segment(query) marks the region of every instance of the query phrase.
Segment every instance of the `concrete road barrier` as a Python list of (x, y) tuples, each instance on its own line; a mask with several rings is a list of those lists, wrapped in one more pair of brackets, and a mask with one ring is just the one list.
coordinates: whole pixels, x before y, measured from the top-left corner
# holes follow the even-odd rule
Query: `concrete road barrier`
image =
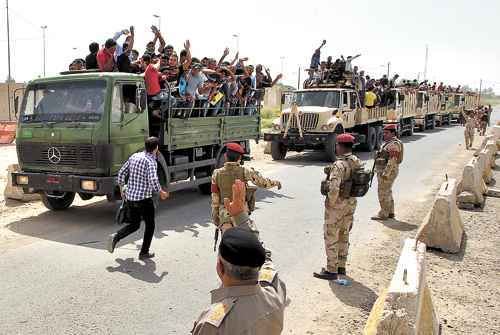
[(474, 153), (474, 156), (478, 156), (481, 150), (483, 150), (485, 148), (488, 141), (493, 140), (494, 136), (490, 134), (484, 137), (481, 143)]
[(496, 141), (500, 140), (500, 125), (496, 125), (491, 128), (491, 133), (493, 136), (495, 141)]
[(478, 160), (479, 168), (482, 173), (482, 177), (485, 184), (490, 184), (492, 180), (491, 158), (491, 157), (486, 149), (484, 149), (479, 153), (478, 158)]
[(424, 243), (429, 247), (437, 248), (449, 253), (456, 253), (460, 251), (464, 227), (462, 222), (457, 204), (457, 181), (454, 179), (449, 179), (447, 182), (443, 183), (435, 199), (430, 211), (424, 219), (417, 233), (416, 240)]
[(41, 199), (38, 194), (28, 194), (24, 193), (23, 189), (20, 187), (13, 186), (12, 179), (12, 172), (18, 172), (19, 168), (18, 164), (13, 164), (8, 166), (7, 170), (8, 172), (7, 179), (7, 183), (4, 192), (4, 198), (8, 199), (12, 199), (27, 202)]
[(488, 141), (488, 142), (485, 147), (485, 151), (486, 149), (490, 158), (490, 164), (491, 168), (495, 168), (496, 166), (496, 156), (497, 152), (499, 149), (496, 145), (494, 141)]
[(379, 297), (373, 307), (364, 330), (364, 335), (438, 335), (440, 327), (438, 318), (433, 306), (430, 291), (426, 285), (425, 262), (425, 244), (412, 239), (407, 239), (405, 243), (394, 274), (389, 287)]
[(482, 207), (484, 203), (484, 194), (486, 194), (487, 188), (482, 177), (482, 172), (479, 168), (478, 159), (473, 157), (466, 165), (464, 168), (462, 176), (461, 186), (458, 193), (458, 199), (459, 208), (470, 209), (473, 207)]

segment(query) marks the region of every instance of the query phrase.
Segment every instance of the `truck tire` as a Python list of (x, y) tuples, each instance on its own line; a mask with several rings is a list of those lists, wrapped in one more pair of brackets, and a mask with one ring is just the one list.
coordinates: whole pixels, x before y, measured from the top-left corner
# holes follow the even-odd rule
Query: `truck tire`
[(88, 200), (92, 199), (94, 196), (93, 194), (85, 193), (79, 193), (80, 198), (85, 201)]
[(376, 144), (375, 149), (378, 150), (380, 149), (384, 141), (383, 136), (383, 127), (381, 126), (377, 126), (376, 128), (375, 126), (376, 134)]
[(198, 185), (198, 188), (201, 194), (206, 195), (210, 195), (211, 193), (211, 183), (204, 183), (206, 184), (202, 184)]
[(41, 198), (44, 205), (49, 209), (55, 211), (59, 211), (64, 210), (70, 207), (73, 202), (75, 197), (75, 193), (73, 192), (67, 192), (60, 198), (52, 197), (48, 196), (44, 191), (41, 195)]
[(328, 161), (333, 163), (336, 159), (336, 138), (337, 134), (335, 133), (331, 133), (333, 134), (329, 134), (327, 141), (325, 145), (325, 152), (327, 156)]
[(364, 143), (362, 147), (364, 151), (371, 152), (375, 149), (377, 140), (377, 136), (375, 127), (370, 127), (369, 125), (366, 138), (366, 142)]
[[(224, 160), (225, 162), (224, 153), (226, 151), (222, 151), (222, 153), (218, 156), (216, 166), (214, 167), (210, 167), (209, 170), (210, 176), (211, 176), (214, 170), (220, 168), (224, 166)], [(198, 185), (199, 192), (203, 195), (211, 195), (212, 191), (211, 190), (211, 183), (206, 183)]]
[(409, 129), (407, 133), (407, 136), (413, 136), (414, 134), (414, 130), (415, 124), (413, 119), (411, 120), (410, 121), (410, 125)]
[(287, 147), (282, 143), (277, 141), (272, 141), (271, 144), (271, 155), (273, 160), (277, 160), (276, 161), (285, 159), (287, 151)]
[(431, 116), (431, 118), (429, 128), (430, 129), (432, 130), (436, 128), (436, 121), (435, 116)]

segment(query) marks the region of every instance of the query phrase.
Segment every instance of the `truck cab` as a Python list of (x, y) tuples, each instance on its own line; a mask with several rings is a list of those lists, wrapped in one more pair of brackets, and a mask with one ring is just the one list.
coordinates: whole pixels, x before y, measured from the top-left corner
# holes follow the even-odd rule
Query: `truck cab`
[(167, 110), (162, 110), (162, 119), (154, 119), (148, 107), (143, 76), (125, 73), (88, 72), (63, 74), (57, 77), (36, 79), (28, 83), (19, 110), (16, 147), (21, 171), (13, 174), (13, 183), (29, 193), (40, 193), (44, 203), (50, 210), (68, 209), (77, 193), (84, 201), (96, 196), (107, 196), (110, 201), (121, 197), (115, 177), (123, 164), (133, 153), (143, 150), (145, 137), (156, 136), (160, 138), (160, 153), (158, 159), (158, 175), (163, 188), (170, 191), (196, 186), (204, 193), (209, 193), (211, 171), (223, 163), (221, 159), (225, 142), (239, 142), (250, 153), (249, 139), (259, 139), (260, 117), (258, 111), (252, 115), (185, 118), (173, 118), (175, 112), (169, 102)]

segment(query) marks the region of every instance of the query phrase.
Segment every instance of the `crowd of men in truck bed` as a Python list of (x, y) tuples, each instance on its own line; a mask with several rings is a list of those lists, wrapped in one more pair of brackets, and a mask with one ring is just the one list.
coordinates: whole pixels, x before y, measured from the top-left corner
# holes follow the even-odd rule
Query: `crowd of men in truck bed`
[[(75, 59), (69, 66), (69, 71), (92, 70), (110, 72), (116, 71), (129, 73), (144, 74), (147, 95), (149, 103), (163, 91), (171, 93), (170, 97), (176, 107), (192, 110), (197, 110), (198, 115), (230, 115), (251, 113), (263, 98), (264, 89), (273, 86), (283, 75), (278, 75), (273, 79), (269, 70), (260, 64), (255, 66), (247, 64), (248, 58), (240, 58), (238, 51), (232, 60), (226, 60), (230, 52), (227, 47), (218, 60), (209, 57), (197, 58), (191, 55), (191, 45), (189, 39), (184, 43), (183, 47), (178, 53), (172, 45), (167, 45), (160, 31), (156, 26), (152, 26), (153, 40), (147, 43), (145, 51), (142, 56), (134, 47), (135, 30), (132, 26), (114, 34), (112, 38), (107, 39), (101, 48), (97, 42), (90, 43), (89, 48), (90, 54), (84, 59)], [(125, 41), (119, 41), (123, 36)]]
[(435, 82), (432, 84), (426, 80), (420, 82), (416, 79), (413, 80), (401, 79), (397, 73), (390, 79), (386, 74), (379, 79), (372, 78), (368, 75), (365, 75), (365, 71), (359, 70), (358, 66), (354, 66), (351, 62), (362, 55), (349, 56), (346, 58), (342, 55), (334, 61), (332, 56), (328, 56), (326, 60), (321, 61), (321, 48), (327, 43), (324, 39), (322, 43), (313, 53), (308, 71), (308, 77), (303, 84), (303, 89), (326, 86), (351, 87), (356, 89), (359, 93), (361, 105), (370, 108), (377, 106), (385, 106), (391, 103), (391, 96), (389, 92), (391, 88), (402, 87), (411, 88), (420, 90), (451, 93), (461, 93), (462, 89), (460, 85), (456, 88), (444, 85), (443, 81), (439, 85)]

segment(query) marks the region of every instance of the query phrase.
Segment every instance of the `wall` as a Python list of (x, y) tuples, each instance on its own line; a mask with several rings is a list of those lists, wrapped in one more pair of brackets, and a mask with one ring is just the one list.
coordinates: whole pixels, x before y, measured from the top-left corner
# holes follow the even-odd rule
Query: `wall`
[[(0, 83), (0, 121), (9, 121), (8, 103), (8, 99), (7, 82), (3, 82), (5, 83)], [(14, 98), (13, 98), (15, 89), (18, 88), (24, 87), (24, 83), (15, 83), (15, 81), (10, 81), (10, 94), (11, 102), (10, 100), (11, 108), (11, 120), (15, 120)], [(18, 92), (18, 94), (22, 92)]]

